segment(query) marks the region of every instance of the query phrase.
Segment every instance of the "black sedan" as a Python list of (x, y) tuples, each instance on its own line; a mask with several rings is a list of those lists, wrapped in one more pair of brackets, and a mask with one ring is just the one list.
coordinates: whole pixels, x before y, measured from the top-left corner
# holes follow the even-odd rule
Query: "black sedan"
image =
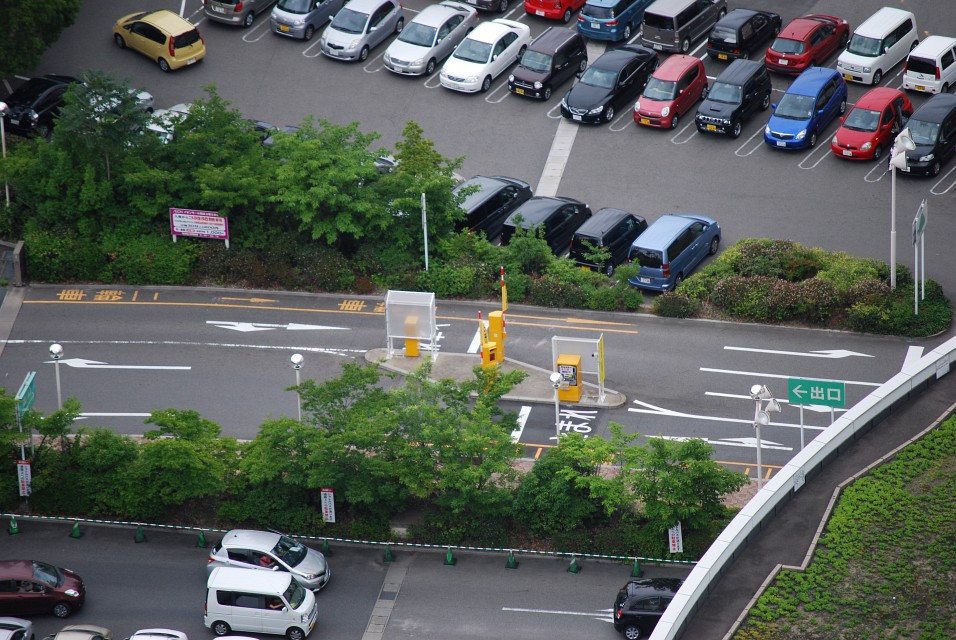
[(709, 57), (721, 60), (730, 61), (740, 58), (750, 58), (761, 46), (779, 33), (782, 27), (780, 15), (767, 11), (758, 11), (747, 9), (735, 9), (722, 18), (710, 32), (707, 47)]
[(657, 55), (653, 50), (637, 45), (626, 45), (605, 53), (592, 64), (581, 76), (580, 80), (570, 89), (561, 102), (561, 112), (564, 117), (581, 123), (592, 123), (611, 122), (618, 110), (630, 105), (643, 89), (649, 77), (659, 65)]
[(554, 254), (560, 256), (568, 251), (574, 232), (591, 217), (592, 213), (588, 205), (573, 198), (559, 197), (534, 196), (517, 208), (504, 222), (501, 237), (501, 245), (508, 245), (518, 226), (525, 230), (540, 232)]
[(533, 196), (531, 186), (523, 180), (502, 176), (485, 176), (477, 175), (463, 182), (454, 188), (453, 194), (463, 194), (462, 208), (465, 215), (458, 225), (460, 229), (468, 228), (473, 232), (484, 232), (488, 240), (493, 240), (500, 235), (505, 218), (516, 208)]
[(72, 83), (78, 82), (76, 78), (68, 76), (48, 74), (40, 77), (32, 78), (19, 87), (7, 98), (6, 103), (8, 108), (5, 116), (5, 125), (8, 130), (21, 135), (37, 133), (48, 138), (52, 131), (53, 122), (64, 102), (64, 94)]

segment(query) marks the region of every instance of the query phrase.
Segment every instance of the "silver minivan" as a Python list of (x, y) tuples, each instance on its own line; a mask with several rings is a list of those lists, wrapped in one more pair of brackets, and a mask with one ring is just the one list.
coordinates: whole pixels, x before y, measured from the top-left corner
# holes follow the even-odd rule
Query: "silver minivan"
[(298, 39), (309, 41), (317, 29), (326, 23), (343, 7), (345, 0), (279, 0), (272, 12), (270, 19), (271, 29), (276, 34)]
[(247, 28), (252, 26), (256, 17), (265, 12), (274, 4), (277, 0), (204, 0), (203, 4), (205, 16), (211, 20), (218, 22)]
[(658, 51), (688, 53), (692, 43), (705, 36), (719, 20), (727, 14), (727, 0), (657, 0), (644, 11), (641, 41), (644, 45)]
[(320, 39), (321, 52), (328, 57), (344, 60), (366, 60), (371, 49), (385, 41), (390, 35), (402, 32), (405, 21), (401, 5), (395, 0), (350, 0), (334, 17)]

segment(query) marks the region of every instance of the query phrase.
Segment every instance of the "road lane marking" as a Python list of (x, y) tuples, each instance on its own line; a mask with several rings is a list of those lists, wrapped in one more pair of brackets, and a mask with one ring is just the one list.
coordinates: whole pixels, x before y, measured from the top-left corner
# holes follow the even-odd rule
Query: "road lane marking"
[(868, 357), (875, 357), (871, 355), (841, 349), (835, 350), (821, 350), (806, 352), (799, 352), (742, 347), (724, 346), (724, 350), (744, 351), (777, 355), (787, 355), (807, 357), (828, 358), (844, 358), (853, 356)]
[(612, 622), (612, 610), (599, 610), (592, 612), (580, 612), (560, 610), (549, 610), (524, 608), (502, 607), (502, 611), (518, 612), (523, 613), (537, 613), (555, 615), (565, 615), (590, 617), (601, 621)]
[[(709, 444), (714, 445), (732, 446), (757, 449), (757, 442), (756, 438), (744, 437), (746, 438), (731, 438), (719, 440), (713, 440), (696, 436), (669, 436), (661, 435), (656, 437), (672, 441), (683, 442), (696, 439), (705, 441)], [(789, 451), (793, 451), (793, 448), (771, 441), (762, 438), (760, 441), (760, 449)]]
[(522, 405), (517, 418), (518, 428), (512, 431), (511, 436), (513, 442), (518, 443), (522, 435), (532, 408), (532, 406)]
[[(633, 403), (647, 408), (639, 408), (629, 407), (628, 412), (679, 418), (717, 422), (753, 425), (753, 419), (743, 419), (715, 416), (692, 414), (666, 409), (637, 400), (632, 400)], [(790, 428), (801, 428), (801, 425), (793, 423), (774, 422), (770, 422), (769, 425)], [(816, 428), (807, 425), (803, 425), (804, 429), (811, 429)]]
[[(321, 353), (351, 358), (351, 354), (365, 354), (368, 349), (352, 349), (328, 348), (309, 346), (285, 346), (211, 342), (127, 340), (123, 341), (97, 340), (58, 340), (59, 344), (66, 345), (109, 345), (136, 346), (140, 345), (153, 346), (221, 347), (233, 349), (238, 348), (265, 350), (298, 351), (314, 353)], [(54, 340), (47, 339), (39, 340), (32, 339), (28, 340), (0, 340), (4, 345), (13, 345), (50, 344)]]
[(43, 362), (47, 364), (55, 364), (59, 362), (66, 366), (73, 368), (88, 369), (113, 369), (136, 370), (191, 370), (191, 366), (139, 365), (114, 365), (99, 361), (88, 360), (80, 358), (70, 358), (72, 359), (54, 360), (50, 360)]
[(246, 332), (269, 331), (275, 329), (284, 329), (292, 331), (303, 330), (349, 330), (349, 328), (328, 326), (291, 323), (287, 324), (278, 324), (258, 323), (227, 321), (206, 321), (206, 324), (212, 325), (223, 329), (234, 330), (240, 332)]
[(544, 168), (535, 191), (536, 196), (556, 196), (563, 173), (569, 158), (572, 147), (579, 128), (577, 125), (562, 117), (558, 122), (557, 131), (552, 142)]
[[(735, 370), (711, 368), (701, 367), (699, 370), (703, 372), (718, 373), (726, 373), (735, 375), (739, 375), (759, 377), (766, 377), (780, 379), (790, 379), (792, 376), (784, 374), (775, 374), (759, 372), (739, 371)], [(827, 378), (816, 378), (814, 379), (832, 382), (841, 382), (845, 384), (875, 387), (880, 387), (883, 383), (877, 383), (860, 381), (842, 380)]]
[[(711, 392), (709, 391), (704, 394), (708, 396), (732, 398), (733, 399), (744, 399), (750, 402), (754, 402), (750, 395), (724, 393), (720, 392)], [(829, 414), (833, 408), (827, 406), (817, 405), (803, 405), (803, 408), (810, 411)], [(776, 399), (779, 404), (789, 404), (788, 399)], [(845, 412), (847, 409), (835, 409), (835, 412)], [(807, 427), (810, 428), (817, 428), (815, 427)]]

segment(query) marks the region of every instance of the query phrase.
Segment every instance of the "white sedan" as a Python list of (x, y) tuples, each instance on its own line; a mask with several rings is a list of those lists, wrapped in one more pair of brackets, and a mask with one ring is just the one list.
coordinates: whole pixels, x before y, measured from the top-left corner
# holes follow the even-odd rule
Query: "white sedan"
[(0, 617), (0, 640), (35, 640), (33, 628), (33, 623), (29, 620), (13, 617)]
[(458, 46), (444, 65), (440, 74), (440, 83), (446, 88), (469, 93), (488, 91), (492, 81), (520, 59), (531, 40), (530, 28), (524, 24), (516, 21), (499, 18), (479, 24)]

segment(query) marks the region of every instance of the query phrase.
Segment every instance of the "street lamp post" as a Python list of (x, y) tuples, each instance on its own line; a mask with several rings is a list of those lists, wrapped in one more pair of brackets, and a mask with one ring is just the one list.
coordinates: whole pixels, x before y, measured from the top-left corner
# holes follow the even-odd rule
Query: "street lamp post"
[(891, 289), (896, 289), (896, 169), (906, 169), (906, 152), (915, 150), (915, 144), (908, 128), (904, 128), (897, 136), (891, 149), (889, 165), (891, 173), (891, 223), (890, 246), (890, 269)]
[(549, 379), (553, 387), (554, 391), (555, 417), (556, 441), (557, 443), (560, 438), (560, 412), (558, 391), (562, 380), (562, 375), (557, 372), (552, 372), (549, 377)]
[[(296, 387), (300, 386), (300, 371), (303, 365), (304, 358), (300, 353), (295, 353), (291, 356), (290, 361), (291, 365), (295, 372), (296, 383)], [(301, 396), (297, 387), (296, 393), (297, 395), (297, 401), (298, 419), (301, 423), (302, 418), (301, 403)]]
[(55, 373), (58, 408), (63, 409), (62, 401), (59, 366), (59, 362), (63, 355), (64, 351), (62, 345), (55, 343), (49, 346), (49, 352), (54, 361), (55, 367)]
[(755, 403), (754, 425), (756, 436), (757, 466), (757, 482), (758, 490), (762, 488), (763, 478), (761, 450), (762, 445), (760, 427), (765, 426), (770, 424), (769, 412), (780, 412), (780, 406), (767, 387), (763, 385), (755, 384), (750, 388), (750, 394)]
[[(5, 161), (6, 158), (5, 122), (5, 117), (9, 108), (6, 103), (0, 101), (0, 145), (2, 145), (2, 156)], [(5, 178), (5, 185), (6, 207), (10, 208), (10, 197), (9, 184)]]

